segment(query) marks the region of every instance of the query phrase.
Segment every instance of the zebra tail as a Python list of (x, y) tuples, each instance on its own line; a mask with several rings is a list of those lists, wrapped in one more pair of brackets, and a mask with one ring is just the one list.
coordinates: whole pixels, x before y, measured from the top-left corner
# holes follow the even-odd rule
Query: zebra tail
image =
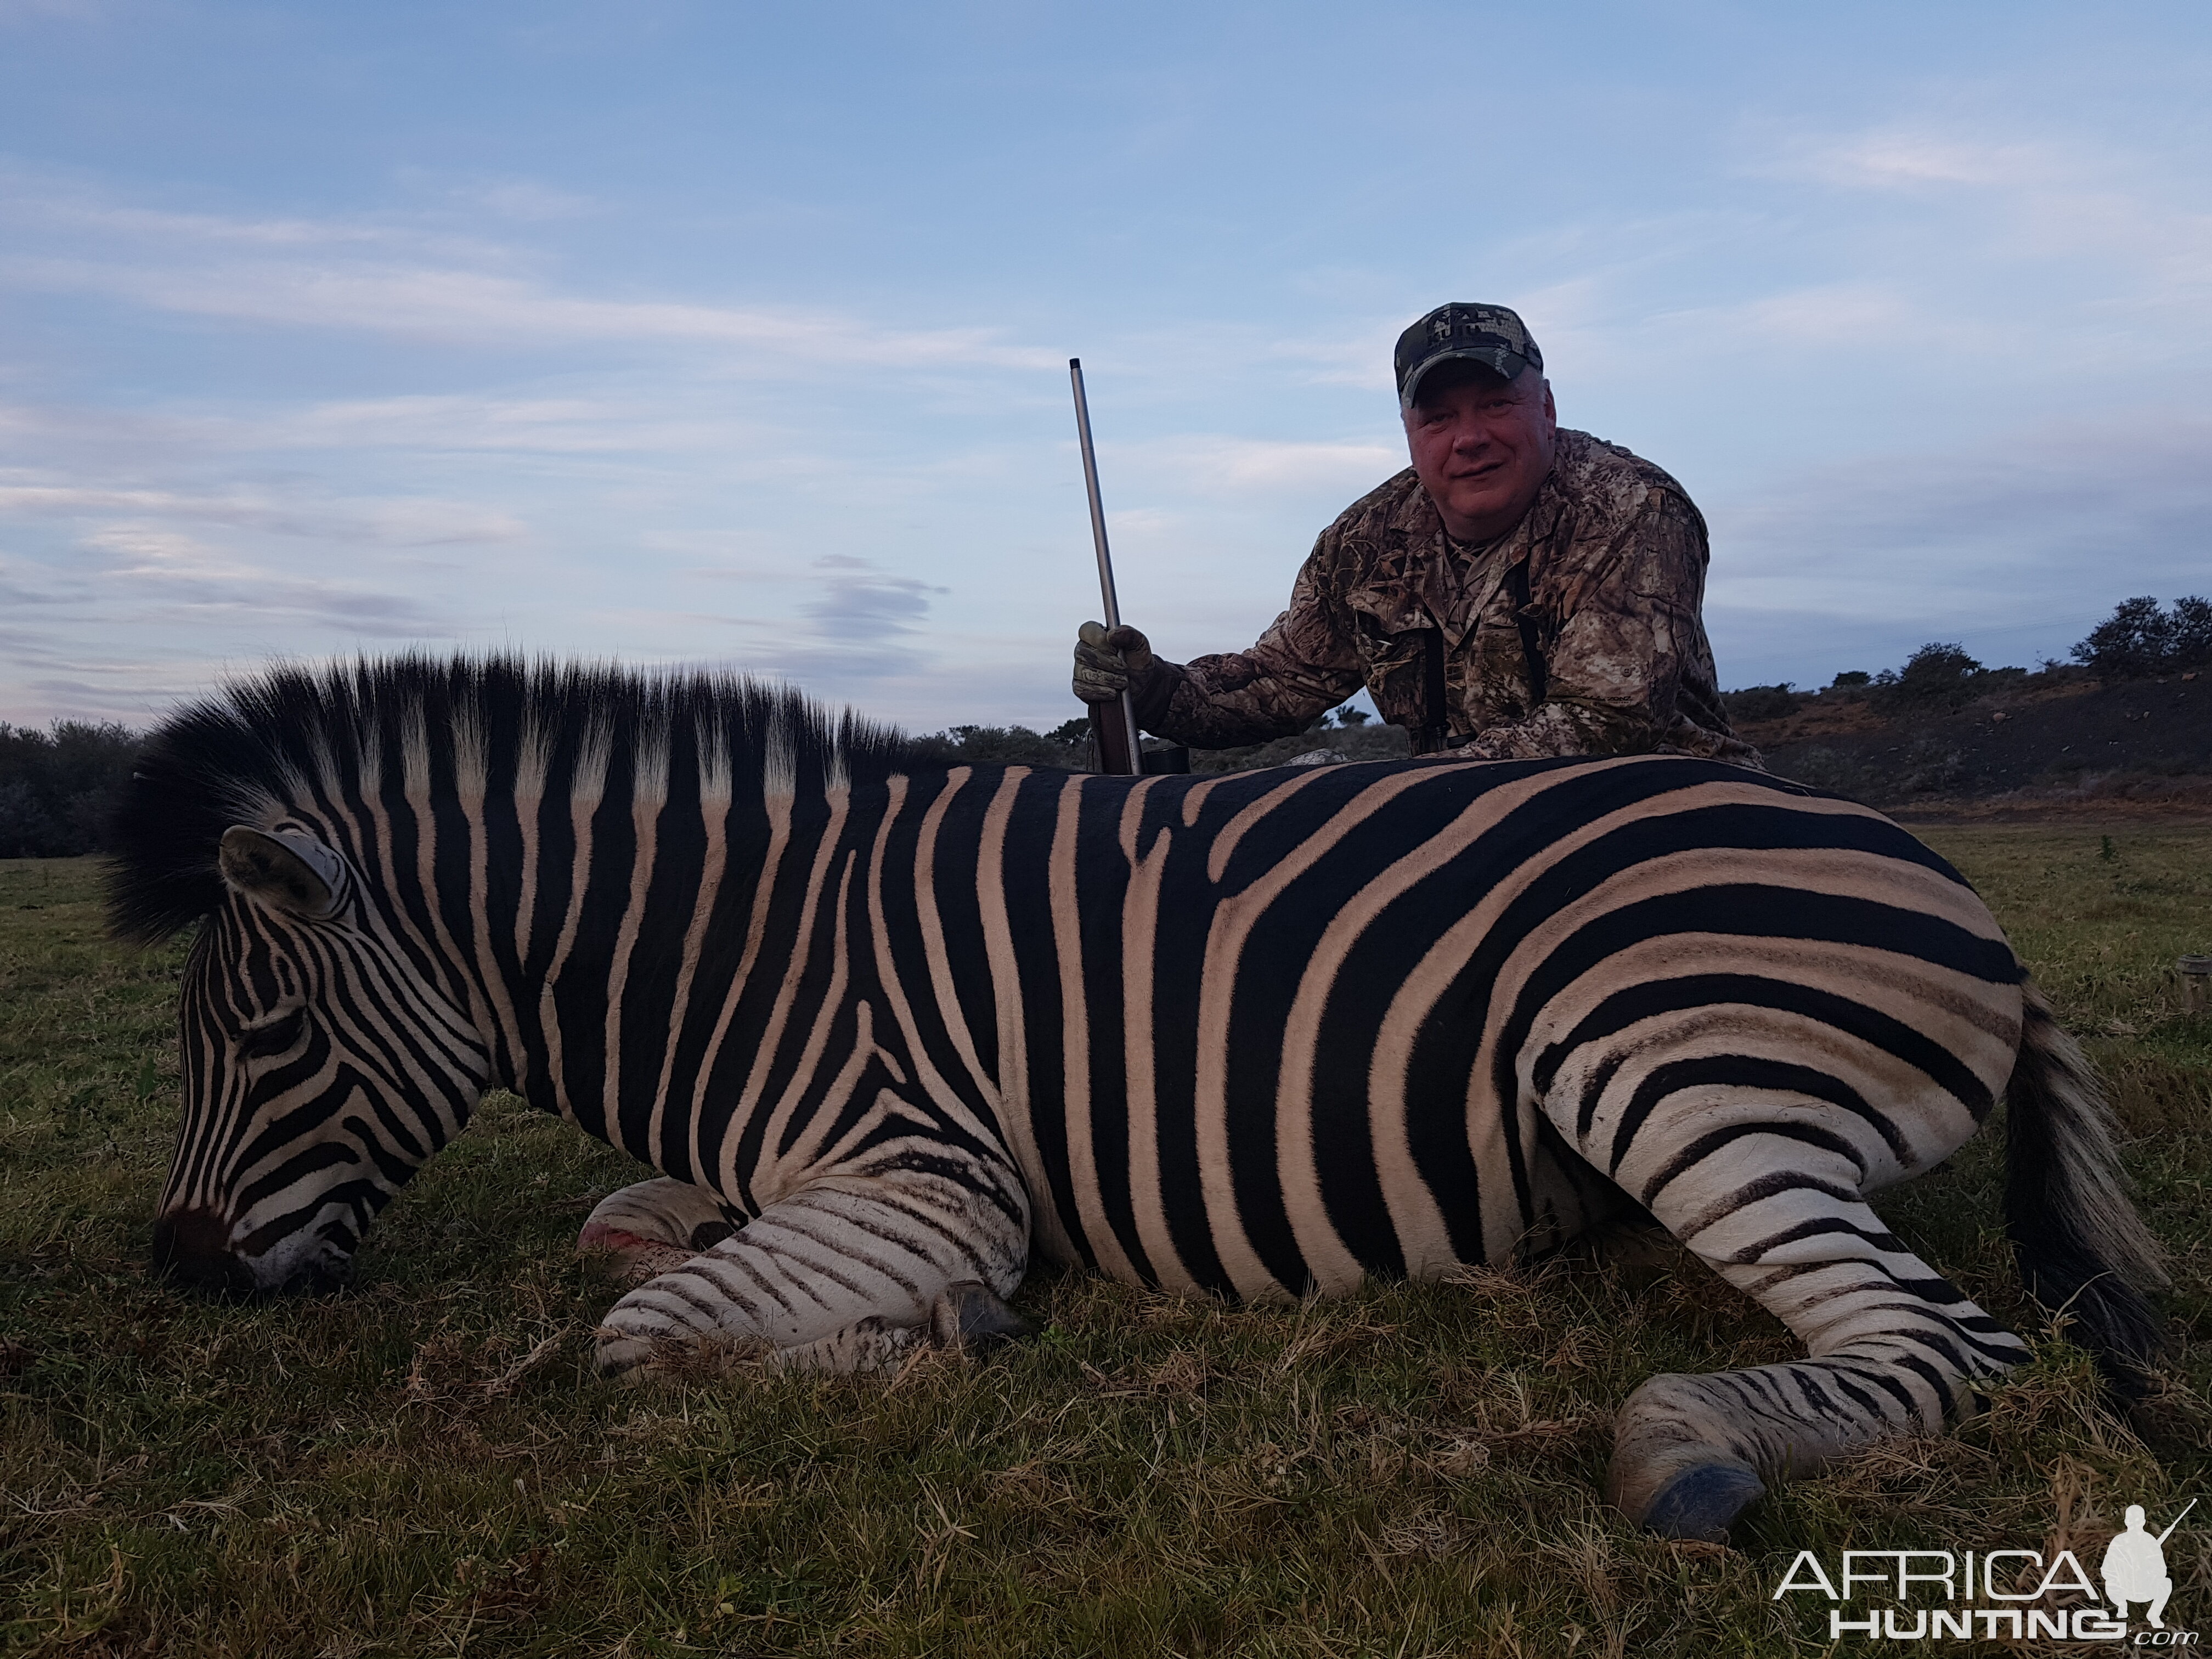
[(2115, 1147), (2116, 1123), (2089, 1063), (2037, 987), (2026, 982), (2023, 1029), (2016, 1065), (2008, 1085), (2006, 1225), (2024, 1285), (2046, 1309), (2063, 1310), (2071, 1322), (2069, 1335), (2094, 1353), (2116, 1395), (2138, 1398), (2143, 1391), (2142, 1369), (2165, 1346), (2161, 1322), (2145, 1297), (2146, 1290), (2167, 1284), (2162, 1249), (2130, 1202)]

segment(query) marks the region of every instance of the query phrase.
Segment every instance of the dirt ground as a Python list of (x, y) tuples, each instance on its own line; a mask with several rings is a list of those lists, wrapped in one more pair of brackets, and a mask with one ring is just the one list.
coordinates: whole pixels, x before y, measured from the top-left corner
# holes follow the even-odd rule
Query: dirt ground
[(2197, 678), (2100, 684), (2089, 680), (2044, 684), (2035, 675), (1953, 711), (1887, 716), (1865, 697), (1820, 696), (1783, 719), (1744, 724), (1742, 734), (1759, 746), (1774, 772), (1896, 811), (1902, 807), (1979, 818), (1994, 811), (2069, 818), (2085, 807), (2102, 815), (2212, 816), (2212, 680)]
[[(1778, 719), (1736, 723), (1777, 775), (1860, 799), (1911, 823), (2150, 822), (2175, 824), (2212, 823), (2212, 678), (2197, 675), (2107, 684), (2063, 670), (2000, 680), (1990, 692), (1956, 709), (1888, 709), (1861, 690), (1808, 696), (1795, 712)], [(1212, 772), (1279, 765), (1318, 749), (1355, 761), (1397, 759), (1407, 753), (1403, 731), (1371, 723), (1357, 728), (1325, 728), (1243, 748), (1192, 754), (1193, 770)]]

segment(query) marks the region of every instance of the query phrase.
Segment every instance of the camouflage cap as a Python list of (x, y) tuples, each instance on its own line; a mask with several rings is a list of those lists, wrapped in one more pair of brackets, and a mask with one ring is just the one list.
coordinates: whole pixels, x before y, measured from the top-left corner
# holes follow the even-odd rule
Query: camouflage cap
[(1402, 409), (1413, 407), (1420, 382), (1431, 368), (1445, 361), (1462, 359), (1481, 363), (1511, 380), (1530, 367), (1543, 370), (1542, 355), (1516, 312), (1500, 306), (1450, 303), (1435, 309), (1409, 326), (1399, 337), (1393, 359)]

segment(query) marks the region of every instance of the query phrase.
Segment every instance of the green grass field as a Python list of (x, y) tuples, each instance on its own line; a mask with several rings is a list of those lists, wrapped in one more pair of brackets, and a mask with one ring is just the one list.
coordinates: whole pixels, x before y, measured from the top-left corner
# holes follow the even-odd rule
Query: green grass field
[[(279, 1304), (222, 1306), (172, 1293), (147, 1275), (147, 1234), (178, 1111), (173, 1000), (184, 946), (138, 954), (105, 940), (90, 861), (0, 862), (0, 1648), (34, 1654), (438, 1655), (1809, 1655), (1830, 1651), (1824, 1600), (1771, 1594), (1797, 1550), (1907, 1547), (2100, 1549), (2128, 1502), (2149, 1504), (2154, 1528), (2205, 1486), (2212, 1347), (2201, 1339), (2212, 1274), (2212, 1018), (2183, 1014), (2173, 957), (2212, 949), (2212, 830), (2131, 826), (1924, 831), (1976, 881), (2110, 1079), (2147, 1213), (2175, 1255), (2171, 1383), (2128, 1421), (2105, 1411), (2087, 1364), (2019, 1294), (1998, 1231), (1996, 1137), (1881, 1203), (1895, 1228), (1998, 1315), (2040, 1336), (2037, 1358), (1954, 1438), (1893, 1446), (1773, 1496), (1726, 1550), (1639, 1536), (1599, 1500), (1613, 1407), (1650, 1373), (1755, 1364), (1794, 1352), (1780, 1328), (1670, 1247), (1637, 1241), (1522, 1272), (1276, 1311), (1186, 1304), (1077, 1278), (1038, 1278), (1019, 1297), (1043, 1334), (978, 1364), (933, 1356), (888, 1384), (738, 1374), (623, 1387), (590, 1380), (587, 1334), (617, 1289), (570, 1247), (586, 1211), (639, 1167), (501, 1096), (380, 1220), (347, 1294)], [(2200, 1510), (2166, 1547), (2177, 1589), (2167, 1624), (2212, 1629), (2212, 1512)]]

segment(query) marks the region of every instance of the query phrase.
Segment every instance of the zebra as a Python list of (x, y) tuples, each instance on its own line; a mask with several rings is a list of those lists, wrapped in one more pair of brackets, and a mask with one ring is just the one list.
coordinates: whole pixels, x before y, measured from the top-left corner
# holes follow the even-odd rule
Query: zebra
[(910, 761), (895, 732), (746, 679), (517, 660), (415, 657), (266, 669), (174, 715), (151, 738), (118, 809), (110, 914), (120, 937), (151, 942), (197, 925), (180, 996), (184, 1119), (155, 1226), (155, 1263), (185, 1284), (255, 1294), (339, 1285), (373, 1217), (497, 1085), (660, 1171), (599, 1205), (582, 1231), (635, 1270), (595, 1338), (604, 1376), (726, 1350), (830, 1372), (883, 1370), (930, 1346), (986, 1345), (1023, 1328), (1008, 1301), (1034, 1257), (1173, 1291), (1282, 1302), (1532, 1255), (1620, 1218), (1653, 1220), (1792, 1329), (1807, 1358), (1644, 1382), (1620, 1408), (1607, 1492), (1631, 1520), (1668, 1534), (1717, 1540), (1770, 1484), (1898, 1433), (1937, 1431), (2027, 1349), (1883, 1226), (1864, 1195), (1934, 1166), (2008, 1102), (2008, 1223), (2025, 1282), (2125, 1380), (2155, 1354), (2159, 1249), (2127, 1200), (2095, 1080), (1972, 890), (1942, 859), (1869, 808), (1747, 769), (1677, 756), (1474, 763), (1440, 759), (1136, 779)]

